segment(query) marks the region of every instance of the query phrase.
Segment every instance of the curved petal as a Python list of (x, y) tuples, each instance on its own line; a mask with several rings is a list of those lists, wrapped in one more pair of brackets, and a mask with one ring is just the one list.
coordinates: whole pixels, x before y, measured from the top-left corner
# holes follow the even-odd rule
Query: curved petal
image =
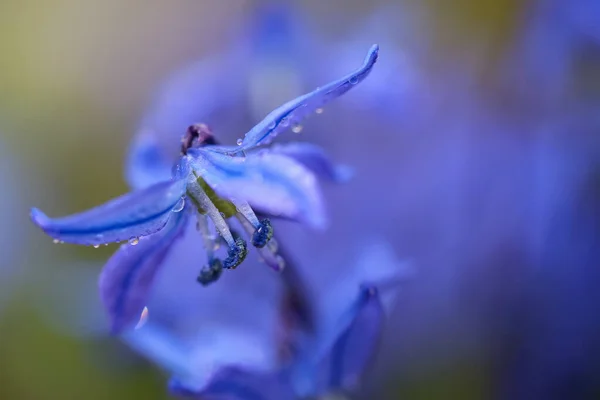
[(231, 199), (243, 200), (272, 215), (280, 215), (301, 220), (316, 228), (323, 228), (326, 224), (326, 217), (320, 191), (315, 176), (307, 169), (300, 164), (288, 157), (267, 152), (251, 154), (246, 157), (233, 157), (201, 148), (190, 150), (189, 154), (194, 157), (194, 168), (211, 187), (221, 196)]
[(56, 240), (83, 245), (97, 245), (126, 240), (146, 236), (161, 230), (165, 225), (173, 213), (173, 209), (180, 206), (185, 189), (185, 179), (158, 183), (148, 188), (124, 195), (97, 207), (84, 212), (61, 218), (52, 219), (36, 208), (31, 210), (31, 219), (47, 234)]
[(299, 142), (293, 142), (271, 147), (270, 152), (277, 154), (282, 154), (295, 160), (309, 169), (318, 176), (338, 183), (346, 182), (352, 178), (352, 170), (349, 166), (341, 165), (335, 165), (329, 158), (324, 149), (317, 145), (311, 143)]
[(378, 57), (379, 46), (373, 45), (369, 51), (362, 66), (357, 70), (346, 76), (288, 102), (273, 111), (252, 129), (246, 133), (241, 145), (231, 151), (244, 151), (256, 146), (263, 144), (267, 144), (278, 134), (291, 126), (300, 122), (303, 118), (319, 109), (332, 100), (342, 95), (362, 81), (368, 76)]
[(334, 389), (354, 390), (359, 383), (362, 375), (373, 358), (380, 338), (385, 313), (377, 289), (373, 286), (365, 286), (360, 289), (359, 297), (348, 311), (348, 318), (350, 322), (340, 331), (332, 346), (321, 362), (318, 368), (319, 373), (318, 386), (321, 391), (330, 391)]
[(170, 180), (171, 174), (171, 165), (161, 150), (157, 138), (147, 130), (142, 130), (134, 137), (127, 160), (126, 171), (126, 179), (130, 186), (135, 189), (142, 189), (153, 185), (157, 183)]
[(163, 230), (153, 235), (141, 238), (137, 244), (129, 243), (122, 245), (109, 260), (100, 274), (99, 285), (101, 299), (109, 315), (112, 333), (117, 333), (134, 324), (139, 320), (146, 303), (147, 298), (156, 274), (174, 242), (183, 235), (186, 224), (188, 213), (186, 209), (173, 215)]
[(234, 367), (226, 367), (218, 371), (205, 389), (199, 392), (181, 382), (174, 378), (169, 382), (169, 389), (172, 394), (183, 396), (196, 397), (207, 400), (294, 400), (296, 397), (287, 383), (282, 377), (275, 375), (267, 374), (263, 374), (252, 371)]

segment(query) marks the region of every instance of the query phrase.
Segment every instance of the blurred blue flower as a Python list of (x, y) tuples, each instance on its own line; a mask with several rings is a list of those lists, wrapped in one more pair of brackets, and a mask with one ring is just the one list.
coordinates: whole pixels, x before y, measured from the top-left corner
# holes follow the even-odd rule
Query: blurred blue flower
[[(198, 305), (185, 307), (185, 312), (173, 310), (174, 291), (164, 291), (153, 300), (164, 306), (151, 307), (144, 325), (124, 333), (124, 339), (136, 350), (156, 363), (172, 375), (169, 387), (172, 393), (207, 399), (294, 399), (318, 397), (357, 390), (367, 367), (374, 358), (386, 315), (390, 310), (401, 281), (407, 275), (407, 268), (399, 263), (388, 246), (380, 241), (365, 247), (355, 266), (346, 268), (346, 274), (335, 286), (323, 291), (304, 280), (291, 262), (283, 274), (283, 281), (269, 282), (256, 275), (251, 278), (237, 274), (228, 274), (225, 285), (217, 285), (204, 291)], [(213, 319), (209, 310), (211, 304), (225, 305)], [(241, 314), (252, 320), (251, 325), (240, 320)], [(261, 292), (255, 292), (250, 288), (260, 284)], [(316, 269), (327, 265), (314, 265)]]
[[(369, 51), (363, 65), (355, 72), (286, 103), (272, 112), (232, 147), (218, 146), (207, 125), (197, 124), (189, 127), (181, 142), (181, 152), (169, 179), (166, 173), (173, 164), (160, 156), (160, 147), (151, 135), (138, 135), (129, 167), (129, 176), (135, 191), (88, 211), (61, 218), (51, 219), (37, 209), (32, 209), (31, 216), (34, 223), (55, 240), (93, 246), (128, 240), (108, 262), (100, 277), (100, 293), (112, 320), (113, 331), (118, 332), (136, 320), (144, 308), (148, 291), (155, 275), (173, 244), (184, 234), (187, 220), (192, 213), (198, 213), (198, 227), (207, 250), (208, 266), (202, 270), (198, 279), (203, 284), (208, 284), (219, 278), (223, 269), (234, 269), (244, 260), (248, 251), (245, 240), (231, 230), (226, 219), (235, 216), (250, 236), (267, 264), (277, 270), (283, 269), (283, 261), (278, 254), (270, 219), (259, 219), (252, 208), (271, 216), (300, 220), (318, 228), (325, 227), (326, 218), (315, 175), (340, 180), (345, 178), (345, 170), (334, 167), (322, 150), (314, 145), (294, 144), (256, 151), (257, 146), (269, 144), (277, 134), (289, 128), (296, 129), (301, 120), (354, 87), (368, 76), (378, 57), (378, 46), (374, 45)], [(227, 257), (222, 261), (213, 254), (220, 241), (211, 230), (213, 226), (228, 246)]]

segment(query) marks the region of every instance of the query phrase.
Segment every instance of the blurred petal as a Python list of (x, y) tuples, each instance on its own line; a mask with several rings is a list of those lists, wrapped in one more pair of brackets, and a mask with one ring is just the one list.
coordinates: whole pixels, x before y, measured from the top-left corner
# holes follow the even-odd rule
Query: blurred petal
[(134, 324), (138, 321), (146, 304), (147, 298), (156, 274), (174, 242), (183, 235), (188, 214), (185, 210), (172, 215), (164, 229), (153, 235), (141, 238), (137, 244), (130, 243), (122, 245), (118, 251), (111, 257), (101, 273), (99, 280), (100, 295), (111, 321), (111, 329), (113, 333), (117, 333)]
[(324, 150), (320, 147), (314, 144), (302, 142), (294, 142), (275, 146), (268, 150), (276, 154), (282, 154), (291, 158), (297, 161), (309, 169), (319, 177), (328, 179), (334, 182), (342, 183), (348, 181), (353, 176), (352, 169), (348, 166), (333, 164)]
[(319, 366), (319, 386), (322, 390), (329, 391), (334, 388), (341, 388), (347, 390), (353, 390), (359, 383), (362, 375), (375, 354), (381, 332), (384, 319), (384, 312), (377, 289), (373, 286), (365, 286), (360, 289), (359, 298), (347, 312), (350, 322), (345, 328), (341, 329), (333, 345)]
[(337, 97), (342, 95), (365, 79), (369, 74), (378, 57), (379, 46), (374, 45), (369, 51), (363, 65), (354, 72), (344, 77), (288, 102), (282, 106), (273, 111), (264, 119), (247, 133), (244, 138), (241, 145), (234, 150), (238, 151), (243, 151), (262, 144), (267, 144), (278, 134), (293, 125), (298, 123), (304, 118)]
[(282, 155), (266, 153), (251, 154), (246, 157), (232, 157), (205, 149), (191, 149), (189, 153), (194, 157), (194, 166), (209, 185), (221, 196), (231, 199), (243, 200), (263, 211), (273, 215), (281, 215), (303, 221), (314, 227), (321, 228), (326, 225), (326, 217), (320, 191), (315, 177), (310, 171), (290, 158)]
[(184, 179), (180, 179), (156, 184), (148, 188), (124, 195), (97, 207), (84, 212), (61, 218), (51, 219), (38, 209), (31, 209), (31, 218), (45, 233), (57, 240), (72, 243), (86, 245), (97, 245), (137, 238), (149, 235), (162, 229), (172, 215), (172, 211), (182, 200), (186, 183)]
[(151, 186), (157, 183), (170, 180), (171, 174), (171, 165), (162, 151), (159, 145), (157, 138), (151, 133), (143, 130), (137, 134), (133, 140), (126, 166), (126, 177), (127, 181), (132, 188), (141, 189)]
[(140, 353), (143, 354), (166, 370), (177, 374), (186, 375), (194, 372), (189, 369), (191, 368), (190, 357), (191, 351), (183, 342), (178, 340), (166, 331), (153, 324), (150, 324), (139, 330), (131, 330), (124, 332), (122, 337), (127, 344)]
[(344, 315), (348, 305), (348, 299), (355, 298), (357, 289), (363, 285), (377, 286), (380, 290), (380, 299), (387, 314), (390, 312), (396, 297), (404, 282), (412, 273), (412, 266), (405, 261), (398, 260), (391, 245), (382, 239), (374, 238), (367, 242), (358, 254), (353, 255), (353, 263), (344, 269), (344, 274), (336, 279), (335, 286), (329, 283), (327, 287), (321, 287), (317, 295), (317, 299), (319, 314), (319, 323), (323, 330), (327, 332), (326, 336), (333, 340), (340, 325), (344, 326), (350, 321), (340, 322), (340, 315)]
[(228, 367), (218, 371), (205, 389), (199, 392), (181, 382), (176, 379), (171, 380), (169, 386), (171, 393), (176, 395), (196, 397), (208, 400), (293, 400), (295, 397), (289, 386), (278, 375), (262, 374), (240, 368)]

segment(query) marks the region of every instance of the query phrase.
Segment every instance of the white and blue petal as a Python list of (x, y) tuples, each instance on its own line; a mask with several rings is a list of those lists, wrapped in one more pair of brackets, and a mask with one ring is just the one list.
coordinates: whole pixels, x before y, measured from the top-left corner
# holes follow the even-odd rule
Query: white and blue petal
[(70, 216), (59, 218), (50, 218), (38, 209), (31, 209), (31, 218), (44, 232), (56, 240), (83, 245), (97, 245), (143, 237), (154, 233), (162, 229), (173, 214), (173, 210), (179, 208), (185, 191), (186, 183), (185, 179), (179, 179), (156, 184), (150, 187), (121, 196), (95, 208)]
[(294, 142), (284, 144), (276, 145), (270, 148), (269, 151), (276, 154), (282, 154), (295, 160), (313, 172), (317, 176), (338, 183), (344, 183), (351, 179), (353, 174), (352, 168), (346, 165), (337, 165), (333, 163), (323, 148), (315, 144), (303, 142)]
[(249, 154), (245, 157), (233, 157), (212, 151), (206, 148), (190, 149), (189, 155), (193, 157), (193, 169), (221, 196), (229, 199), (245, 201), (263, 211), (272, 215), (291, 218), (303, 221), (316, 228), (323, 228), (326, 224), (326, 215), (321, 195), (315, 176), (301, 164), (286, 156), (265, 152)]
[(142, 130), (134, 137), (127, 160), (126, 167), (126, 179), (130, 186), (135, 189), (142, 189), (170, 179), (172, 165), (169, 161), (166, 155), (160, 146), (157, 137), (147, 130)]
[(109, 260), (100, 274), (99, 283), (100, 297), (109, 316), (112, 333), (118, 333), (138, 322), (146, 304), (155, 277), (175, 241), (182, 237), (189, 213), (185, 209), (171, 216), (164, 229), (154, 235), (140, 238), (138, 242), (127, 243), (121, 246)]
[(303, 119), (334, 99), (342, 95), (362, 81), (369, 75), (378, 57), (379, 47), (375, 44), (369, 51), (362, 66), (355, 71), (344, 77), (288, 102), (273, 111), (259, 123), (248, 132), (246, 133), (240, 146), (230, 151), (245, 151), (259, 145), (270, 143), (276, 135), (298, 123)]

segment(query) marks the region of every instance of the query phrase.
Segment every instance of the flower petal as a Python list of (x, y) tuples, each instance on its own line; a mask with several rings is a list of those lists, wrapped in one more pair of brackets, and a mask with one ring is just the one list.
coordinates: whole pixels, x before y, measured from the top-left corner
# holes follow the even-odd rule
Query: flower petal
[(280, 215), (301, 220), (316, 228), (323, 228), (326, 224), (326, 217), (320, 191), (315, 176), (307, 169), (289, 157), (266, 152), (250, 154), (246, 157), (233, 157), (205, 149), (190, 149), (189, 154), (194, 157), (194, 168), (211, 187), (221, 196), (231, 199), (237, 199), (245, 201), (263, 211), (273, 215)]
[(188, 215), (187, 209), (180, 212), (173, 214), (165, 228), (151, 236), (140, 238), (138, 244), (129, 243), (122, 245), (109, 260), (100, 274), (99, 285), (101, 299), (108, 312), (111, 322), (111, 331), (116, 334), (139, 321), (155, 276), (162, 263), (174, 242), (183, 235)]
[(171, 174), (171, 169), (172, 165), (168, 162), (159, 145), (158, 139), (147, 130), (142, 130), (134, 137), (127, 161), (126, 170), (126, 177), (127, 181), (132, 188), (141, 189), (151, 186), (157, 183), (170, 180)]
[(368, 76), (378, 57), (379, 46), (374, 45), (369, 51), (362, 66), (352, 73), (344, 77), (288, 102), (273, 111), (264, 119), (248, 132), (246, 134), (240, 146), (232, 151), (244, 151), (256, 146), (263, 144), (267, 144), (278, 134), (293, 125), (298, 123), (304, 118), (337, 97), (342, 95), (362, 81)]
[(218, 371), (205, 389), (199, 392), (188, 386), (184, 383), (176, 379), (171, 379), (169, 386), (170, 392), (176, 395), (196, 397), (207, 400), (293, 400), (296, 398), (291, 389), (280, 376), (274, 375), (257, 373), (253, 371), (232, 367), (226, 367)]
[(352, 178), (352, 169), (344, 165), (335, 165), (329, 158), (325, 151), (319, 146), (311, 143), (299, 142), (293, 142), (280, 145), (273, 146), (270, 151), (276, 154), (282, 154), (294, 159), (309, 169), (319, 177), (325, 178), (335, 182), (341, 183), (346, 182)]
[(363, 286), (360, 290), (359, 297), (349, 311), (350, 323), (340, 331), (330, 350), (321, 362), (319, 368), (319, 386), (321, 390), (329, 391), (334, 388), (349, 390), (355, 389), (358, 384), (363, 373), (375, 354), (384, 321), (384, 311), (376, 286)]
[(45, 233), (57, 240), (72, 243), (86, 245), (97, 245), (126, 240), (149, 235), (162, 229), (173, 214), (172, 210), (180, 204), (186, 186), (185, 178), (156, 184), (148, 188), (124, 195), (97, 207), (84, 212), (61, 218), (51, 219), (38, 209), (31, 209), (31, 218)]
[(133, 330), (125, 331), (121, 337), (132, 348), (169, 372), (184, 375), (192, 374), (191, 368), (190, 355), (192, 350), (188, 344), (179, 340), (166, 330), (151, 322), (140, 330)]

